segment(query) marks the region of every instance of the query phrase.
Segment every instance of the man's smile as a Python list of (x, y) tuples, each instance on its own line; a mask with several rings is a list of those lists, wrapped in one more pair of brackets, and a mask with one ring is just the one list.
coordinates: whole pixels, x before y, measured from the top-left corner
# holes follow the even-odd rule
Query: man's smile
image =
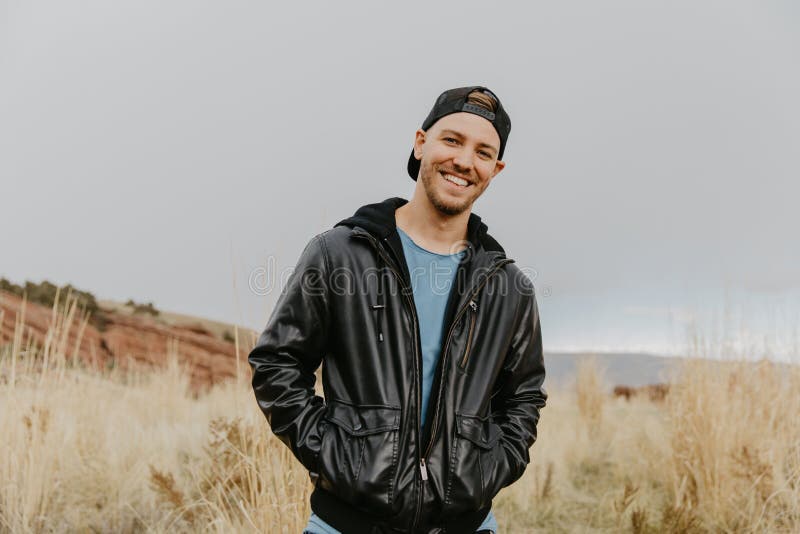
[(450, 173), (442, 172), (438, 172), (448, 183), (452, 184), (461, 189), (464, 189), (473, 184), (466, 179), (459, 176)]

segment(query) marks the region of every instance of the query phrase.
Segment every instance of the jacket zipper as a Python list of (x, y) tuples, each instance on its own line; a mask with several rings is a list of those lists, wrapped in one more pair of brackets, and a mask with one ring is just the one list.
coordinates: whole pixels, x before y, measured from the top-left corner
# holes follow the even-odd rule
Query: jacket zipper
[(470, 351), (473, 337), (473, 333), (476, 320), (477, 312), (477, 303), (473, 300), (469, 301), (469, 305), (472, 311), (470, 315), (470, 321), (467, 339), (467, 342), (463, 357), (459, 365), (460, 369), (464, 370), (466, 367)]
[[(421, 358), (418, 347), (418, 320), (413, 300), (410, 296), (411, 290), (405, 283), (402, 274), (392, 266), (393, 262), (384, 251), (376, 239), (369, 234), (360, 233), (356, 233), (355, 236), (364, 238), (368, 240), (376, 250), (377, 254), (382, 256), (386, 265), (395, 276), (402, 287), (412, 315), (414, 330), (414, 350), (415, 386), (417, 401), (417, 426), (421, 427), (421, 371), (420, 362)], [(428, 478), (428, 474), (425, 459), (419, 454), (420, 446), (420, 429), (415, 434), (417, 444), (419, 472), (423, 484)], [(422, 495), (424, 487), (421, 483), (412, 530), (416, 527), (421, 509), (421, 505), (423, 500)]]
[[(474, 299), (488, 281), (492, 275), (505, 265), (515, 261), (507, 258), (498, 262), (486, 276), (470, 297), (469, 304), (460, 309), (454, 318), (450, 326), (442, 353), (442, 371), (446, 369), (447, 358), (449, 346), (452, 334), (456, 325), (460, 319), (461, 315), (474, 304)], [(440, 385), (435, 406), (432, 426), (428, 442), (428, 446), (422, 458), (427, 459), (434, 443), (439, 420), (439, 409), (441, 402), (443, 388), (441, 383)]]
[[(354, 235), (367, 239), (373, 246), (378, 254), (382, 255), (388, 268), (393, 272), (401, 286), (402, 286), (412, 314), (415, 334), (414, 339), (415, 356), (414, 360), (415, 368), (415, 379), (417, 402), (417, 425), (421, 427), (421, 369), (419, 364), (420, 356), (418, 346), (418, 319), (413, 301), (410, 296), (410, 291), (401, 274), (392, 266), (393, 260), (386, 255), (379, 243), (371, 234), (355, 233)], [(418, 497), (414, 520), (412, 524), (412, 530), (416, 528), (419, 518), (423, 498), (424, 482), (428, 480), (428, 474), (426, 461), (432, 449), (438, 425), (439, 414), (443, 387), (440, 385), (437, 397), (430, 436), (428, 440), (428, 445), (424, 454), (418, 455), (419, 471), (422, 483)], [(477, 309), (474, 299), (493, 274), (505, 265), (515, 261), (507, 258), (496, 263), (492, 269), (472, 294), (468, 305), (460, 309), (454, 318), (449, 328), (442, 356), (442, 372), (445, 368), (447, 353), (452, 333), (462, 314), (474, 304)], [(415, 432), (417, 443), (417, 452), (420, 448), (420, 431)]]

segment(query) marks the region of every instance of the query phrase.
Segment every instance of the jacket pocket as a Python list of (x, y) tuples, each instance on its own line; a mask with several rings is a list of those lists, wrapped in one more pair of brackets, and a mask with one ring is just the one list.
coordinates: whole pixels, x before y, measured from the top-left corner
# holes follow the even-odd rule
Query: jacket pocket
[(497, 475), (499, 447), (500, 429), (489, 417), (482, 418), (472, 415), (456, 414), (456, 423), (450, 459), (450, 466), (446, 489), (444, 507), (452, 514), (480, 509), (494, 497), (493, 482)]
[(358, 406), (332, 400), (328, 405), (325, 418), (328, 423), (321, 442), (318, 465), (320, 470), (318, 485), (350, 503), (378, 512), (389, 513), (392, 505), (397, 456), (398, 436), (400, 424), (400, 408), (385, 406)]

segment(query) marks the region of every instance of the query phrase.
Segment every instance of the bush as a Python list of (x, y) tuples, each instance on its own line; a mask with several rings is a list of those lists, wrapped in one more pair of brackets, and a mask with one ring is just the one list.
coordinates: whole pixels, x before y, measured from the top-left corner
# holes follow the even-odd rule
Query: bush
[(90, 313), (90, 322), (102, 331), (107, 323), (107, 319), (101, 311), (94, 295), (87, 291), (79, 290), (70, 284), (60, 287), (46, 280), (37, 283), (26, 280), (24, 286), (17, 285), (4, 278), (0, 278), (0, 289), (21, 297), (26, 297), (28, 301), (50, 307), (54, 306), (57, 294), (60, 294), (59, 301), (64, 302), (65, 295), (70, 294), (76, 299), (78, 307)]
[(132, 308), (134, 314), (148, 314), (155, 317), (159, 315), (160, 311), (156, 309), (152, 302), (142, 303), (137, 303), (130, 298), (125, 304), (127, 306)]

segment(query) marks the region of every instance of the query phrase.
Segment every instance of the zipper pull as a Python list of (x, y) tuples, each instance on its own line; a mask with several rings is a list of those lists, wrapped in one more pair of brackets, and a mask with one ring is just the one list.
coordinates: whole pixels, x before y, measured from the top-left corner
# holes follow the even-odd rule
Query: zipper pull
[(427, 481), (428, 479), (428, 473), (426, 465), (425, 460), (426, 459), (422, 458), (420, 460), (420, 466), (421, 476), (423, 481)]
[(477, 312), (477, 303), (473, 300), (472, 299), (469, 303), (469, 305), (471, 308), (473, 312)]

